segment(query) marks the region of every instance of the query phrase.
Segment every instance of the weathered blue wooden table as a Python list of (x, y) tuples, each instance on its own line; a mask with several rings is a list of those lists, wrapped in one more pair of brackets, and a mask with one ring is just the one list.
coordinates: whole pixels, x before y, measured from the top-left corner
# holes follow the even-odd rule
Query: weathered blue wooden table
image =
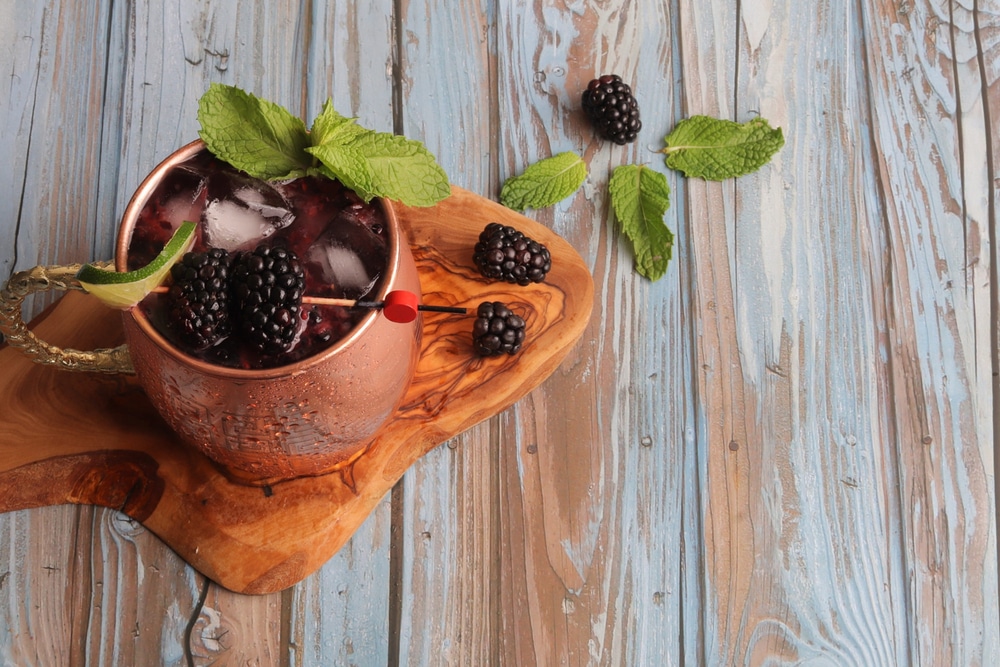
[[(0, 279), (27, 267), (110, 258), (119, 215), (143, 174), (197, 133), (196, 102), (211, 81), (235, 84), (313, 118), (326, 98), (367, 126), (422, 140), (456, 184), (495, 200), (502, 182), (542, 157), (573, 150), (586, 160), (591, 175), (575, 196), (529, 215), (565, 237), (590, 264), (597, 290), (590, 329), (559, 371), (515, 407), (435, 449), (410, 470), (348, 544), (317, 573), (282, 593), (243, 597), (210, 583), (138, 524), (111, 510), (62, 505), (0, 514), (0, 658), (9, 665), (359, 664), (650, 665), (671, 664), (994, 665), (1000, 662), (994, 445), (999, 432), (997, 203), (1000, 198), (1000, 4), (995, 0), (820, 0), (701, 0), (549, 3), (170, 0), (161, 3), (1, 0), (0, 49)], [(683, 178), (663, 164), (663, 137), (679, 120), (696, 113), (742, 121), (761, 115), (783, 129), (787, 145), (756, 174), (718, 183)], [(620, 164), (646, 164), (666, 174), (673, 193), (666, 221), (677, 237), (667, 276), (653, 283), (634, 272), (631, 249), (610, 216), (606, 177)], [(644, 126), (637, 142), (621, 148), (596, 140), (579, 110), (579, 94), (591, 77), (614, 71), (634, 85)]]

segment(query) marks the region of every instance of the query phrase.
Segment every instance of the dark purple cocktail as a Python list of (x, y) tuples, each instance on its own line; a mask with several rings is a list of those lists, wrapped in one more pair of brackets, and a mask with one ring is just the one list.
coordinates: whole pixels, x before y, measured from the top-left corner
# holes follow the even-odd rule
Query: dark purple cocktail
[[(254, 179), (203, 151), (168, 171), (142, 210), (128, 245), (128, 270), (150, 263), (183, 220), (199, 221), (193, 253), (219, 247), (234, 255), (259, 247), (284, 248), (296, 255), (305, 271), (305, 295), (360, 300), (378, 293), (389, 255), (385, 215), (378, 202), (366, 203), (339, 182), (321, 177), (308, 177), (275, 184)], [(297, 312), (298, 326), (294, 343), (287, 350), (276, 353), (263, 352), (232, 334), (205, 349), (191, 349), (176, 334), (168, 319), (165, 294), (152, 293), (139, 306), (155, 328), (176, 347), (198, 359), (228, 367), (252, 369), (282, 366), (315, 354), (344, 337), (365, 314), (365, 309), (304, 303)]]

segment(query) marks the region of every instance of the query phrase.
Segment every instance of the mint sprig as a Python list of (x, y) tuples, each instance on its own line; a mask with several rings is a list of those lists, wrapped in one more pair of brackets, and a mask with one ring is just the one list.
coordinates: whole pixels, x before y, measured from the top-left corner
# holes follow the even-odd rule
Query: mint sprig
[(759, 117), (742, 124), (737, 122), (697, 115), (679, 122), (665, 138), (666, 147), (662, 151), (666, 156), (666, 166), (682, 172), (686, 176), (719, 181), (752, 173), (768, 162), (771, 158), (785, 143), (781, 128), (771, 128), (767, 120)]
[(213, 83), (199, 101), (200, 136), (214, 155), (254, 177), (264, 180), (284, 180), (311, 175), (321, 175), (339, 180), (367, 201), (379, 197), (395, 200), (409, 206), (422, 207), (432, 206), (450, 195), (450, 185), (447, 175), (432, 155), (420, 142), (389, 133), (377, 132), (360, 126), (355, 121), (336, 112), (329, 99), (307, 133), (304, 123), (283, 107), (261, 99), (232, 86)]
[(529, 166), (521, 175), (508, 178), (501, 189), (500, 200), (503, 205), (517, 211), (522, 211), (528, 208), (536, 209), (552, 205), (564, 199), (579, 189), (587, 176), (587, 166), (579, 156), (572, 152), (564, 152), (541, 160)]
[(213, 154), (220, 159), (253, 176), (269, 180), (288, 179), (305, 175), (313, 160), (305, 151), (310, 141), (303, 122), (281, 107), (234, 87), (213, 83), (199, 100), (198, 117), (201, 124), (199, 135)]
[(624, 165), (613, 170), (608, 186), (613, 211), (624, 234), (633, 244), (637, 272), (654, 281), (664, 275), (672, 255), (673, 235), (665, 223), (663, 218), (670, 205), (670, 188), (664, 175), (646, 166)]

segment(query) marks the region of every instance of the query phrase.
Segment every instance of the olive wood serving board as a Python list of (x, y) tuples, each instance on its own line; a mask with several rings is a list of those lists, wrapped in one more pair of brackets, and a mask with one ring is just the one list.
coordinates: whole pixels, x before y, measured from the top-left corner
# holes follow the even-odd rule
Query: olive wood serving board
[[(36, 364), (8, 345), (0, 350), (0, 511), (69, 503), (98, 505), (119, 510), (143, 524), (196, 569), (224, 587), (237, 592), (260, 594), (286, 589), (321, 567), (352, 535), (386, 493), (415, 461), (439, 444), (512, 405), (548, 377), (583, 334), (592, 310), (593, 280), (581, 257), (566, 241), (542, 225), (468, 191), (454, 187), (452, 196), (433, 208), (398, 208), (399, 217), (410, 235), (426, 304), (469, 306), (468, 316), (424, 312), (421, 355), (414, 379), (398, 411), (363, 455), (338, 472), (263, 486), (242, 485), (194, 449), (181, 443), (162, 421), (133, 377), (70, 372)], [(554, 261), (546, 282), (524, 287), (485, 280), (476, 270), (470, 257), (479, 232), (490, 220), (512, 225), (549, 247)], [(56, 345), (85, 349), (117, 345), (123, 340), (119, 315), (85, 294), (71, 291), (31, 323), (36, 334)], [(527, 341), (518, 355), (480, 358), (471, 349), (471, 328), (474, 309), (483, 300), (503, 301), (523, 314), (527, 322)]]

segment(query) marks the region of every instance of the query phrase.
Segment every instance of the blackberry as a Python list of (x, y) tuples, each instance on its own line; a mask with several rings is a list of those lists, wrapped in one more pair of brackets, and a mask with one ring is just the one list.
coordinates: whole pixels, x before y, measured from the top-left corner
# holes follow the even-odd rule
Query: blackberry
[(641, 128), (641, 124), (638, 106), (629, 86), (623, 82), (620, 76), (611, 74), (592, 80), (582, 95), (582, 107), (585, 113), (596, 129), (599, 136), (620, 145), (634, 141)]
[(504, 304), (500, 302), (482, 302), (478, 308), (476, 320), (473, 325), (473, 344), (476, 351), (483, 356), (491, 356), (506, 353), (511, 355), (515, 354), (520, 350), (525, 338), (525, 320), (513, 312)]
[(295, 253), (285, 248), (259, 246), (252, 251), (241, 251), (234, 256), (231, 273), (232, 296), (236, 331), (243, 340), (265, 354), (277, 354), (288, 351), (294, 344), (299, 324), (301, 302), (305, 284), (304, 271)]
[(491, 222), (483, 230), (474, 249), (473, 261), (485, 277), (518, 284), (523, 286), (543, 281), (551, 266), (551, 256), (549, 250), (542, 244), (526, 236), (512, 227)]
[(231, 325), (229, 310), (229, 253), (222, 249), (212, 249), (206, 252), (188, 252), (171, 269), (173, 282), (167, 293), (167, 325), (180, 342), (195, 351), (202, 351), (214, 345), (230, 333)]

